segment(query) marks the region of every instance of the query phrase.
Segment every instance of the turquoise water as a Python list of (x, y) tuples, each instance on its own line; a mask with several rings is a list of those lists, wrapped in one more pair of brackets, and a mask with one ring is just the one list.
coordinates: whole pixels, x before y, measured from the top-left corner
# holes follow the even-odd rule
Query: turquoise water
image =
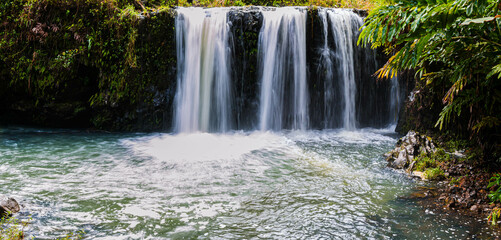
[(18, 128), (2, 128), (0, 132), (0, 182), (2, 193), (16, 198), (23, 206), (19, 218), (32, 220), (26, 233), (38, 239), (51, 239), (64, 236), (69, 232), (84, 231), (87, 239), (452, 239), (490, 236), (489, 228), (473, 220), (438, 214), (422, 207), (415, 201), (406, 197), (422, 184), (410, 179), (401, 173), (388, 169), (382, 155), (394, 146), (397, 136), (389, 130), (368, 129), (355, 131), (338, 130), (297, 132), (235, 132), (226, 134), (123, 134), (88, 133), (79, 131)]

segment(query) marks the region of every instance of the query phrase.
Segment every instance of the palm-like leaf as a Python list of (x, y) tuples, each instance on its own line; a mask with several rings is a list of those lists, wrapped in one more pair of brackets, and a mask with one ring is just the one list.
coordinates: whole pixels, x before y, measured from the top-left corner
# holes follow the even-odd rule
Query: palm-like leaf
[[(478, 113), (477, 122), (469, 125), (470, 131), (475, 132), (484, 127), (494, 127), (499, 125), (501, 121), (499, 103), (499, 94), (501, 71), (501, 2), (490, 0), (479, 0), (475, 1), (467, 0), (400, 0), (391, 2), (372, 11), (367, 18), (362, 30), (358, 43), (362, 45), (370, 45), (374, 48), (383, 47), (387, 53), (393, 53), (386, 64), (377, 73), (378, 77), (383, 78), (393, 77), (398, 71), (410, 69), (416, 70), (429, 88), (438, 87), (434, 85), (434, 81), (446, 82), (449, 89), (443, 97), (445, 106), (438, 119), (437, 125), (442, 129), (453, 118), (460, 115), (462, 109), (469, 108), (471, 114)], [(432, 73), (427, 66), (432, 65), (441, 66)], [(482, 124), (483, 118), (489, 120), (487, 124)]]

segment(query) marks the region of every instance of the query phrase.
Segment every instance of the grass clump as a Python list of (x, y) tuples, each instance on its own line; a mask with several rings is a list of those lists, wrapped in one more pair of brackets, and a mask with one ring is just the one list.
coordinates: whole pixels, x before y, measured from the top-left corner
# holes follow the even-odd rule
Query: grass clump
[[(492, 202), (491, 203), (501, 202), (501, 174), (497, 173), (491, 178), (487, 187), (490, 188), (497, 187), (497, 189), (492, 191), (491, 190), (488, 196)], [(492, 211), (488, 217), (488, 221), (491, 222), (492, 225), (496, 225), (501, 217), (501, 208), (500, 208), (495, 207)]]
[(498, 173), (490, 179), (490, 181), (487, 187), (489, 188), (496, 187), (497, 187), (497, 190), (493, 191), (492, 190), (488, 196), (491, 199), (492, 203), (499, 202), (501, 202), (501, 174)]
[(450, 155), (446, 153), (444, 149), (440, 148), (434, 152), (426, 154), (427, 153), (422, 153), (416, 158), (416, 162), (413, 168), (414, 171), (418, 171), (423, 172), (426, 179), (434, 181), (435, 180), (440, 180), (445, 178), (444, 171), (440, 167), (441, 163), (446, 162), (450, 160)]
[(425, 155), (426, 156), (422, 156), (418, 157), (415, 167), (415, 170), (424, 172), (425, 170), (429, 168), (433, 168), (437, 167), (437, 162), (433, 159)]
[(416, 163), (414, 167), (414, 170), (419, 171), (425, 171), (429, 168), (437, 168), (440, 164), (442, 162), (446, 162), (450, 160), (450, 155), (446, 153), (444, 149), (439, 148), (434, 152), (429, 154), (423, 153), (416, 158)]
[(501, 217), (501, 208), (494, 208), (488, 217), (488, 221), (491, 222), (492, 225), (496, 225)]
[(427, 179), (433, 181), (444, 179), (445, 177), (443, 170), (438, 167), (434, 168), (429, 168), (425, 170), (424, 175), (426, 178)]

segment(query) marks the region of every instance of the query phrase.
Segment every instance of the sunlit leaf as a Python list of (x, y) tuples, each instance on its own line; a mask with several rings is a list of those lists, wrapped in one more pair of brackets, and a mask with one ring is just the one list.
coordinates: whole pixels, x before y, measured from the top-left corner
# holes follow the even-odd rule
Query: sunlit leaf
[(497, 18), (501, 18), (501, 15), (497, 15), (493, 17), (487, 17), (472, 19), (467, 19), (462, 23), (459, 25), (463, 26), (468, 25), (472, 23), (478, 24), (488, 22), (493, 21)]

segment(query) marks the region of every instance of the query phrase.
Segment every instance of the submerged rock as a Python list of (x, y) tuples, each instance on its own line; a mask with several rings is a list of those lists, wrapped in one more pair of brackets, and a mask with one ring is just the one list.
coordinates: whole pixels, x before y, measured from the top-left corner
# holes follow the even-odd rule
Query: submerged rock
[(16, 213), (20, 211), (20, 207), (17, 201), (13, 198), (4, 198), (0, 200), (0, 216), (11, 215), (12, 213)]

